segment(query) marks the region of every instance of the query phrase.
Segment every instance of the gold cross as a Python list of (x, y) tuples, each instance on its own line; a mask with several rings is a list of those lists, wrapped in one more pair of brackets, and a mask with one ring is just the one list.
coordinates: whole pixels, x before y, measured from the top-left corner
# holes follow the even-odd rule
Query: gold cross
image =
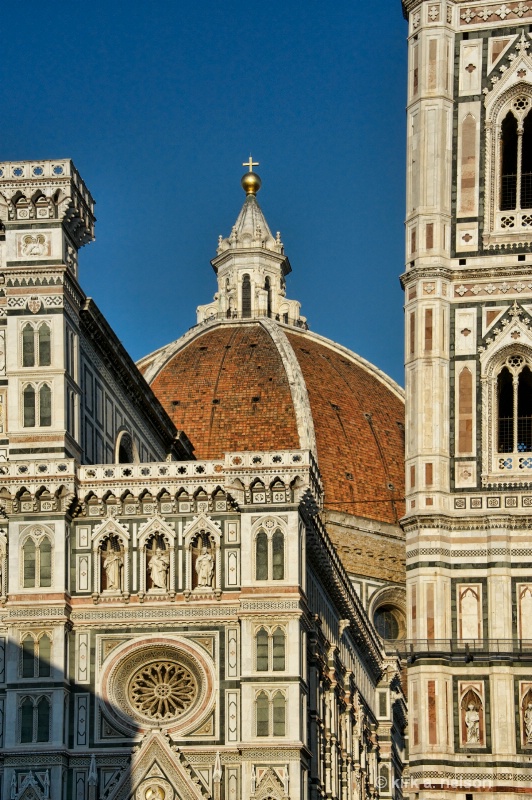
[(250, 153), (249, 161), (242, 164), (244, 166), (248, 166), (249, 168), (249, 172), (252, 172), (254, 166), (259, 166), (259, 162), (254, 162), (253, 163), (251, 154)]

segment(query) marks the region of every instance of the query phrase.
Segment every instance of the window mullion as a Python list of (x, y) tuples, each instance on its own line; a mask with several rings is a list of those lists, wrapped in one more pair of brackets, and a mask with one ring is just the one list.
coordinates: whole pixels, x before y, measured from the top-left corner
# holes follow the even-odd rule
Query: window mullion
[(518, 428), (518, 420), (517, 416), (518, 410), (518, 394), (519, 374), (513, 376), (513, 444), (513, 453), (517, 452), (517, 448)]
[(517, 212), (521, 210), (521, 182), (522, 160), (523, 125), (521, 121), (518, 127), (517, 136), (517, 164), (516, 187), (516, 203), (515, 207)]

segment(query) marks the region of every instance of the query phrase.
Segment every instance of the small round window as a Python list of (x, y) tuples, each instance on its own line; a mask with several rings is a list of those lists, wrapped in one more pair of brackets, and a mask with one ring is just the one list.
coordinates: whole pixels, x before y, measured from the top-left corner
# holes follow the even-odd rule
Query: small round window
[(406, 632), (404, 615), (397, 607), (387, 604), (378, 607), (374, 613), (374, 622), (377, 632), (382, 639), (393, 641), (405, 638)]

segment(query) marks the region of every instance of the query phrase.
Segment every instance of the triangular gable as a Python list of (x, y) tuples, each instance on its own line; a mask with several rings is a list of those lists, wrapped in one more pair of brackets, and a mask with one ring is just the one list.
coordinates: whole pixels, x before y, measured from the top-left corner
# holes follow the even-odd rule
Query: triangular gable
[(173, 796), (172, 789), (181, 800), (204, 800), (209, 796), (189, 764), (185, 762), (178, 748), (172, 745), (169, 738), (158, 730), (147, 733), (140, 745), (133, 752), (130, 769), (126, 771), (116, 789), (107, 800), (132, 800), (146, 792), (150, 788), (154, 789), (159, 786), (168, 798)]
[(149, 519), (139, 527), (138, 537), (140, 547), (149, 536), (156, 532), (163, 532), (167, 537), (169, 542), (173, 542), (175, 539), (175, 532), (162, 517), (156, 516)]
[[(487, 111), (487, 116), (490, 117), (492, 108), (495, 104), (505, 93), (509, 89), (523, 82), (524, 77), (529, 80), (532, 74), (532, 55), (527, 51), (532, 50), (531, 42), (528, 37), (523, 32), (518, 42), (515, 46), (515, 53), (510, 54), (507, 60), (506, 69), (498, 68), (491, 82), (492, 89), (483, 89), (485, 96), (485, 104)], [(527, 83), (524, 88), (529, 88)]]
[(220, 524), (201, 512), (198, 516), (194, 517), (192, 521), (186, 526), (183, 532), (184, 539), (186, 546), (190, 541), (200, 530), (205, 530), (213, 535), (216, 543), (219, 543), (221, 538), (221, 529)]
[[(267, 798), (275, 798), (278, 800), (284, 800), (287, 796), (285, 789), (284, 783), (277, 771), (270, 767), (257, 767), (256, 774), (257, 785), (253, 797), (257, 800), (264, 800)], [(288, 777), (283, 774), (284, 781)]]
[(130, 537), (128, 528), (118, 522), (113, 518), (109, 518), (93, 528), (92, 539), (95, 544), (101, 541), (109, 535), (116, 535), (129, 541)]
[(497, 353), (506, 348), (523, 346), (532, 350), (532, 320), (516, 300), (507, 315), (502, 318), (499, 324), (491, 329), (490, 334), (484, 341), (484, 345), (479, 348), (481, 362), (485, 368), (488, 363)]

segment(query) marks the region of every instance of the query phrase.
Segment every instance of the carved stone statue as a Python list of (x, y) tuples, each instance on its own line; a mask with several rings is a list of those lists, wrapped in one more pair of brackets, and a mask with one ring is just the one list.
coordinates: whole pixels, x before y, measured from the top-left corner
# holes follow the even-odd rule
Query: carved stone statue
[(198, 579), (198, 586), (211, 587), (214, 573), (214, 560), (212, 556), (208, 551), (206, 547), (203, 547), (201, 553), (197, 558), (195, 567)]
[(524, 712), (525, 735), (527, 744), (532, 744), (532, 700), (529, 700), (526, 708)]
[(480, 740), (480, 735), (479, 726), (480, 716), (473, 703), (469, 703), (465, 716), (465, 721), (467, 733), (467, 743), (478, 743)]
[(148, 568), (153, 585), (154, 588), (167, 589), (168, 571), (169, 573), (170, 560), (168, 552), (158, 547), (152, 555), (149, 561)]
[(123, 564), (123, 558), (119, 551), (108, 549), (106, 553), (103, 564), (106, 574), (108, 590), (121, 590), (121, 576)]

